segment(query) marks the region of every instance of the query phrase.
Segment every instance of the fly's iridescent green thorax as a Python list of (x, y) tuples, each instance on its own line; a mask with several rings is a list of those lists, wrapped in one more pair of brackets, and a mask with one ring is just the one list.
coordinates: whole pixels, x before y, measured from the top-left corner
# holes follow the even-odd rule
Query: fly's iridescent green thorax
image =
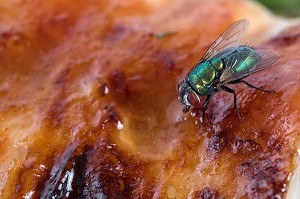
[(213, 58), (212, 60), (199, 63), (193, 68), (187, 76), (187, 80), (191, 86), (199, 95), (204, 96), (212, 92), (213, 92), (212, 87), (212, 85), (217, 77), (218, 79), (219, 77), (223, 67), (223, 63), (221, 59), (217, 58)]
[[(187, 80), (191, 86), (199, 95), (204, 96), (216, 92), (216, 88), (214, 86), (216, 82), (219, 82), (223, 70), (227, 67), (234, 65), (239, 65), (234, 69), (236, 73), (241, 73), (245, 71), (245, 70), (249, 70), (249, 66), (252, 65), (253, 69), (257, 65), (253, 62), (257, 62), (259, 54), (254, 52), (255, 50), (247, 46), (240, 46), (235, 50), (227, 55), (227, 56), (223, 58), (219, 58), (217, 56), (210, 60), (204, 61), (199, 63), (191, 70), (187, 76)], [(226, 49), (223, 53), (222, 54), (226, 53)]]

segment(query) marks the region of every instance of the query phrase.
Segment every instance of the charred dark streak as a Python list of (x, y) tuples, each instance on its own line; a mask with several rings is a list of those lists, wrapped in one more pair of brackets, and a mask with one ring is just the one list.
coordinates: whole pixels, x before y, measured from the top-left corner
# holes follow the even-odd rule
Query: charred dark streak
[(214, 189), (209, 187), (206, 187), (201, 190), (196, 192), (195, 191), (194, 198), (197, 199), (222, 199), (222, 197), (220, 197), (218, 191)]
[(285, 184), (284, 185), (283, 181), (279, 180), (280, 176), (275, 175), (273, 176), (269, 176), (261, 175), (259, 176), (258, 176), (249, 183), (248, 188), (248, 194), (249, 198), (275, 198), (276, 195), (278, 199), (279, 198), (283, 198), (284, 194), (284, 190)]
[(88, 152), (88, 160), (87, 165), (88, 167), (84, 177), (85, 182), (84, 187), (84, 196), (88, 198), (96, 195), (108, 198), (141, 198), (142, 192), (132, 192), (135, 190), (144, 182), (141, 176), (144, 171), (143, 167), (143, 163), (136, 162), (135, 160), (130, 157), (126, 157), (122, 152), (118, 151), (115, 146), (111, 144), (109, 140), (101, 139), (94, 149)]
[(216, 132), (218, 133), (214, 133), (211, 139), (209, 140), (208, 147), (209, 152), (213, 155), (215, 155), (222, 152), (227, 145), (228, 143), (228, 139), (226, 137), (225, 133), (221, 132)]
[(232, 147), (232, 151), (234, 154), (237, 153), (248, 153), (257, 151), (261, 150), (261, 148), (260, 144), (259, 144), (253, 140), (249, 139), (238, 139), (234, 141), (231, 146)]
[(74, 166), (74, 178), (72, 186), (73, 192), (70, 193), (70, 198), (78, 198), (78, 196), (83, 196), (84, 194), (84, 180), (87, 167), (87, 161), (86, 156), (87, 152), (91, 149), (87, 149), (87, 147), (81, 155), (77, 157), (74, 157), (72, 161)]
[(272, 161), (268, 156), (263, 158), (259, 158), (249, 159), (241, 164), (238, 170), (240, 174), (250, 182), (246, 187), (246, 195), (250, 198), (271, 198), (277, 195), (283, 197), (284, 193), (283, 192), (285, 185), (286, 180), (288, 176), (287, 172), (283, 171), (283, 169), (277, 166), (283, 163)]
[[(53, 197), (58, 198), (82, 198), (84, 195), (85, 179), (85, 175), (87, 168), (87, 160), (86, 155), (90, 148), (84, 147), (81, 152), (77, 152), (73, 151), (67, 156), (70, 156), (66, 163), (63, 163), (63, 167), (61, 167), (61, 172), (57, 172), (55, 176), (49, 173), (48, 176), (48, 180), (42, 181), (38, 184), (39, 190), (44, 190), (40, 194), (40, 198), (49, 198)], [(61, 166), (59, 165), (54, 165), (53, 168)], [(53, 180), (54, 176), (57, 180)]]
[(277, 165), (276, 162), (275, 162), (268, 158), (270, 157), (267, 157), (263, 158), (257, 158), (249, 159), (245, 161), (240, 165), (239, 169), (239, 173), (245, 177), (249, 178), (253, 178), (254, 177), (260, 173), (264, 173), (266, 175), (272, 175), (278, 172), (279, 170)]
[(283, 139), (279, 137), (277, 137), (273, 135), (272, 134), (267, 143), (268, 150), (269, 148), (271, 151), (275, 151), (279, 152), (281, 150), (283, 143)]
[(51, 170), (48, 174), (47, 180), (43, 182), (43, 188), (40, 194), (40, 198), (49, 198), (53, 197), (58, 198), (65, 198), (64, 196), (72, 191), (72, 189), (68, 188), (67, 183), (69, 181), (71, 181), (71, 174), (72, 167), (74, 164), (72, 161), (76, 153), (77, 155), (76, 149), (77, 151), (79, 142), (75, 142), (67, 148), (63, 153), (55, 162)]

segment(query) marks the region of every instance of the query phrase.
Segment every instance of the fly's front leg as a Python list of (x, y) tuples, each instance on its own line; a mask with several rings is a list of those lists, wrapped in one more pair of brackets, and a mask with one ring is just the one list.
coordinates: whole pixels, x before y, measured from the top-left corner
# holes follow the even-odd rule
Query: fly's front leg
[(234, 96), (234, 107), (235, 111), (239, 118), (240, 120), (241, 118), (241, 117), (238, 111), (237, 106), (236, 94), (235, 90), (232, 89), (226, 86), (223, 86), (220, 88), (227, 92), (232, 93)]
[(205, 109), (209, 102), (211, 97), (211, 95), (207, 95), (206, 99), (202, 107), (202, 117), (201, 115), (202, 119), (202, 124), (204, 124), (205, 116)]

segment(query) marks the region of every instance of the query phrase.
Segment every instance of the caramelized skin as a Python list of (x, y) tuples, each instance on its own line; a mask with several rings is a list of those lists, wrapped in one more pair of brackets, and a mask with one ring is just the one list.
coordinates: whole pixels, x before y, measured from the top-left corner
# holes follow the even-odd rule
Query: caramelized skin
[[(0, 0), (0, 169), (0, 186), (1, 198), (49, 198), (53, 195), (57, 198), (180, 198), (253, 198), (284, 197), (289, 175), (294, 168), (293, 159), (296, 152), (299, 134), (300, 72), (299, 64), (300, 26), (289, 29), (259, 47), (278, 51), (282, 55), (275, 65), (264, 71), (250, 76), (247, 80), (255, 85), (268, 89), (274, 89), (277, 93), (264, 93), (239, 85), (234, 86), (238, 95), (238, 106), (242, 119), (238, 119), (234, 112), (232, 96), (225, 93), (215, 94), (207, 110), (206, 124), (200, 128), (199, 110), (194, 109), (191, 115), (182, 113), (177, 97), (176, 84), (179, 78), (186, 74), (214, 39), (230, 24), (235, 20), (233, 13), (236, 5), (243, 6), (235, 1), (221, 1), (178, 2), (171, 4), (163, 4), (138, 1), (112, 1), (102, 2), (89, 0), (61, 1), (57, 0), (43, 1), (10, 1)], [(155, 34), (169, 31), (177, 32), (159, 39)]]

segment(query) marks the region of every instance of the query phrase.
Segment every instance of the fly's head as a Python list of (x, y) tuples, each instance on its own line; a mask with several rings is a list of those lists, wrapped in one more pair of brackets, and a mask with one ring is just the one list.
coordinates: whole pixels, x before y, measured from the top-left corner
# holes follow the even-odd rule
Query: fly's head
[(200, 99), (196, 92), (194, 91), (190, 85), (185, 79), (181, 79), (178, 84), (178, 94), (179, 92), (178, 98), (179, 102), (183, 104), (184, 105), (183, 112), (188, 112), (192, 105), (196, 107), (200, 105)]

